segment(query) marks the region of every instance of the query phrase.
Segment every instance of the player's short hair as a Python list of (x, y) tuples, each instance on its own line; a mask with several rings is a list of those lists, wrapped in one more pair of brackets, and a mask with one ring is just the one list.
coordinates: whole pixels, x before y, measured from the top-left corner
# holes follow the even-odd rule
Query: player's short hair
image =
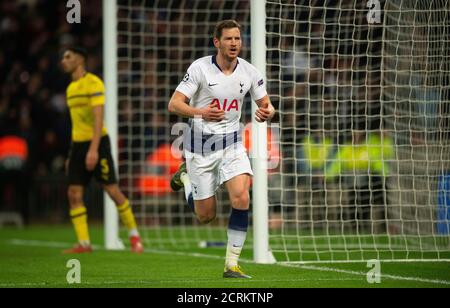
[(237, 28), (240, 30), (241, 30), (241, 26), (237, 21), (233, 20), (225, 20), (216, 24), (214, 31), (214, 38), (220, 39), (222, 35), (223, 29)]
[(66, 51), (70, 51), (74, 53), (83, 57), (84, 61), (87, 61), (88, 55), (87, 50), (85, 48), (77, 46), (73, 46), (66, 48)]

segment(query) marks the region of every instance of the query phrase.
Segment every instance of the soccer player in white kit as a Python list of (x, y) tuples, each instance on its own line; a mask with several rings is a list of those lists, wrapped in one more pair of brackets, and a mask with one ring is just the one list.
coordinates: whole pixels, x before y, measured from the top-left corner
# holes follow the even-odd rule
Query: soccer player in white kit
[(184, 145), (186, 160), (172, 179), (171, 186), (176, 191), (184, 187), (187, 202), (201, 223), (208, 223), (214, 220), (216, 215), (216, 191), (223, 183), (228, 192), (232, 208), (227, 232), (228, 240), (224, 273), (223, 278), (252, 278), (243, 273), (238, 264), (238, 259), (245, 241), (248, 225), (249, 196), (250, 178), (253, 174), (248, 156), (242, 142), (240, 127), (241, 110), (245, 95), (249, 92), (259, 107), (255, 115), (257, 122), (269, 121), (274, 115), (275, 111), (266, 92), (265, 81), (262, 75), (253, 65), (238, 57), (242, 46), (240, 26), (235, 20), (225, 20), (216, 25), (214, 33), (214, 45), (217, 49), (217, 55), (204, 57), (193, 62), (170, 100), (168, 108), (171, 113), (190, 118), (191, 127), (189, 137), (185, 138)]

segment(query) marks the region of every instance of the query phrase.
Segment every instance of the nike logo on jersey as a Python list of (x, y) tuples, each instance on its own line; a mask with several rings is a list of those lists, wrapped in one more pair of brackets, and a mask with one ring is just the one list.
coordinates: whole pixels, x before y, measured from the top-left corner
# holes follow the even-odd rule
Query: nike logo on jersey
[(211, 87), (218, 85), (218, 83), (213, 84), (209, 83), (208, 82), (208, 86)]

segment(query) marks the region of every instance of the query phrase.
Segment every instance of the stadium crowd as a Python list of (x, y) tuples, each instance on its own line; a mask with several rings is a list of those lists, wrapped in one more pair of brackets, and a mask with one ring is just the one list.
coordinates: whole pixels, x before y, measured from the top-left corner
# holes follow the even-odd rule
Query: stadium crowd
[[(380, 112), (379, 90), (376, 86), (379, 76), (363, 70), (370, 66), (376, 73), (380, 64), (380, 44), (369, 44), (363, 40), (369, 36), (366, 30), (359, 32), (348, 22), (339, 34), (329, 29), (322, 21), (347, 14), (331, 7), (325, 12), (319, 9), (289, 13), (283, 17), (287, 23), (275, 23), (270, 32), (274, 33), (269, 45), (268, 87), (273, 101), (280, 113), (273, 121), (281, 123), (282, 158), (282, 185), (286, 199), (277, 202), (292, 204), (300, 200), (289, 192), (312, 190), (316, 184), (309, 184), (300, 190), (296, 188), (311, 182), (304, 177), (316, 174), (309, 169), (303, 146), (311, 146), (311, 136), (324, 138), (333, 145), (352, 145), (354, 130), (374, 130), (374, 135), (381, 134), (378, 116)], [(101, 0), (83, 1), (81, 24), (69, 24), (66, 19), (67, 12), (65, 5), (50, 5), (44, 0), (3, 0), (0, 6), (0, 137), (13, 135), (25, 139), (28, 148), (27, 162), (22, 171), (28, 180), (54, 175), (64, 178), (64, 164), (70, 145), (70, 119), (65, 100), (65, 90), (70, 80), (60, 70), (61, 51), (67, 46), (81, 45), (90, 51), (87, 66), (91, 72), (102, 76), (102, 31)], [(119, 128), (121, 150), (119, 159), (127, 162), (119, 165), (119, 173), (136, 174), (141, 165), (135, 162), (144, 160), (159, 146), (164, 145), (171, 130), (167, 123), (175, 121), (166, 112), (166, 105), (169, 94), (179, 81), (191, 59), (203, 55), (207, 49), (188, 54), (189, 48), (183, 48), (184, 44), (193, 44), (179, 35), (169, 36), (174, 31), (184, 32), (190, 29), (179, 27), (182, 15), (163, 10), (155, 17), (149, 10), (148, 17), (158, 19), (156, 23), (148, 23), (146, 29), (119, 23), (119, 115), (122, 123)], [(229, 7), (232, 13), (235, 1), (214, 1), (216, 6)], [(211, 24), (220, 16), (197, 14), (197, 22), (206, 17)], [(144, 16), (123, 11), (121, 17), (138, 20)], [(147, 33), (160, 33), (151, 42), (151, 34), (141, 41), (138, 34)], [(240, 12), (246, 11), (249, 1), (240, 1), (239, 6)], [(192, 42), (197, 46), (209, 46), (209, 40)], [(320, 177), (331, 180), (340, 174), (325, 175), (325, 170)], [(238, 15), (247, 26), (249, 14)], [(250, 120), (250, 109), (246, 108), (243, 120)], [(134, 182), (124, 177), (122, 184), (132, 186)], [(356, 35), (360, 40), (350, 41), (348, 35)], [(295, 28), (292, 20), (305, 21)], [(359, 55), (369, 52), (374, 56), (370, 58)], [(164, 46), (151, 51), (147, 46)], [(282, 35), (282, 33), (295, 33), (295, 37)], [(244, 49), (243, 57), (248, 58), (248, 49)], [(143, 48), (132, 48), (126, 43), (130, 43)], [(178, 2), (166, 1), (174, 7)], [(366, 17), (362, 12), (358, 18), (362, 19)], [(379, 177), (381, 169), (374, 169)], [(355, 58), (354, 50), (361, 51)], [(225, 14), (219, 18), (233, 17)], [(12, 194), (2, 194), (4, 199)], [(381, 33), (369, 33), (375, 37)], [(159, 83), (170, 86), (158, 87)], [(183, 0), (178, 5), (187, 5)]]

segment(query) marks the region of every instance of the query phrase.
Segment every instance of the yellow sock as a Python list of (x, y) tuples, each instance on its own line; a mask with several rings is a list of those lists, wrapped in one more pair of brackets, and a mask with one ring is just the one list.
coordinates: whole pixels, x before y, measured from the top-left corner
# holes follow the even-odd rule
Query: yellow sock
[(73, 223), (78, 240), (82, 245), (89, 245), (90, 243), (87, 220), (87, 211), (85, 207), (81, 206), (70, 210), (70, 214), (72, 222)]
[(128, 231), (137, 231), (137, 225), (133, 213), (129, 204), (129, 200), (126, 200), (125, 203), (117, 207), (121, 220), (126, 227), (127, 227)]

